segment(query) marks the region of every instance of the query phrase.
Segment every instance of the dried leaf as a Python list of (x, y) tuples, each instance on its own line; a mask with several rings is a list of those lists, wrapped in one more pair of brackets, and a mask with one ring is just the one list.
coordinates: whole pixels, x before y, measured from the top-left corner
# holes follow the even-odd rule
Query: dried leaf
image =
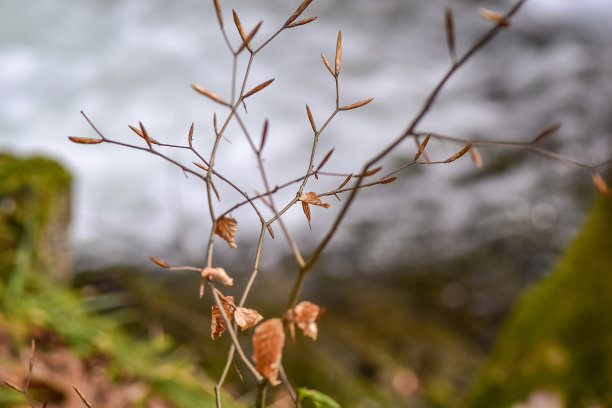
[(556, 132), (560, 129), (561, 125), (560, 123), (556, 123), (543, 131), (533, 139), (531, 143), (534, 144), (538, 143), (540, 141), (546, 137)]
[(274, 238), (274, 233), (272, 227), (269, 225), (267, 225), (267, 229), (269, 233), (272, 238), (273, 240)]
[(149, 142), (154, 144), (159, 145), (159, 142), (149, 136), (141, 130), (131, 125), (128, 125), (131, 130), (132, 130), (142, 138), (146, 141), (148, 137), (148, 140)]
[(314, 120), (310, 109), (308, 105), (306, 105), (306, 107), (308, 118), (314, 133), (316, 134), (317, 132)]
[(223, 284), (227, 286), (233, 286), (233, 279), (227, 274), (223, 268), (219, 267), (207, 267), (202, 269), (201, 273), (201, 277), (204, 279), (208, 278), (212, 278), (217, 280)]
[(167, 269), (170, 268), (170, 265), (169, 265), (165, 262), (155, 257), (151, 256), (150, 257), (150, 258), (153, 262), (162, 267)]
[(325, 54), (321, 54), (322, 59), (325, 65), (329, 71), (333, 76), (335, 76), (334, 72), (331, 67), (328, 60), (327, 59), (324, 55)]
[(369, 98), (365, 100), (364, 100), (348, 105), (344, 106), (339, 108), (340, 111), (355, 109), (367, 104), (373, 100), (375, 98)]
[(323, 207), (325, 208), (329, 208), (331, 204), (325, 203), (323, 203), (317, 194), (313, 192), (306, 192), (308, 193), (303, 193), (299, 198), (300, 201), (310, 204)]
[(315, 173), (319, 171), (324, 165), (326, 163), (333, 153), (335, 148), (332, 148), (325, 156), (315, 171)]
[(204, 165), (197, 162), (193, 162), (193, 164), (202, 169), (206, 171), (208, 171), (208, 167)]
[(153, 142), (155, 140), (148, 136), (148, 134), (143, 124), (139, 120), (139, 124), (142, 136), (145, 140), (149, 148), (150, 149), (151, 149), (151, 145)]
[(264, 21), (260, 21), (251, 31), (243, 41), (243, 43), (239, 48), (237, 52), (238, 53), (239, 53), (246, 47), (249, 51), (253, 52), (253, 51), (250, 45), (252, 39), (258, 31), (261, 26), (263, 22)]
[(454, 161), (460, 158), (461, 157), (471, 149), (472, 147), (471, 145), (467, 145), (457, 153), (445, 160), (444, 163), (449, 163)]
[(430, 139), (431, 135), (430, 133), (421, 143), (419, 146), (418, 150), (414, 157), (413, 161), (417, 161), (424, 151)]
[(232, 249), (237, 247), (234, 241), (234, 238), (236, 230), (237, 222), (234, 218), (223, 216), (218, 221), (217, 226), (215, 230), (215, 234), (219, 236), (223, 239), (229, 244)]
[(348, 175), (346, 179), (342, 182), (338, 188), (337, 188), (338, 190), (345, 186), (350, 180), (352, 178), (353, 174), (352, 173)]
[(380, 171), (380, 170), (384, 167), (380, 166), (368, 171), (366, 171), (363, 175), (363, 177), (368, 177), (373, 175)]
[(256, 310), (242, 307), (237, 307), (234, 312), (234, 317), (236, 324), (242, 328), (243, 331), (258, 324), (262, 319), (263, 321), (263, 316), (258, 312)]
[[(312, 1), (313, 0), (304, 0), (296, 10), (287, 20), (284, 25), (284, 27), (288, 28), (291, 24), (294, 21), (298, 18), (309, 5)], [(296, 25), (291, 25), (294, 26)]]
[(257, 92), (258, 92), (269, 85), (274, 81), (274, 79), (270, 79), (258, 85), (254, 88), (248, 92), (243, 96), (243, 100), (244, 99), (252, 95)]
[(335, 76), (339, 76), (340, 67), (340, 63), (342, 50), (341, 39), (341, 31), (339, 31), (337, 39), (336, 51), (335, 60), (335, 68), (334, 73), (335, 71)]
[(214, 101), (226, 106), (230, 105), (223, 100), (218, 96), (218, 95), (203, 88), (201, 86), (192, 84), (192, 88), (196, 91), (206, 96)]
[(298, 26), (307, 24), (317, 19), (317, 16), (313, 16), (315, 17), (312, 17), (297, 21), (286, 26), (286, 28), (292, 28)]
[(73, 387), (75, 391), (84, 404), (89, 408), (92, 408), (92, 406), (85, 396), (77, 387), (73, 385)]
[(598, 191), (603, 194), (610, 195), (612, 192), (604, 180), (598, 173), (594, 172), (591, 173), (592, 179)]
[(314, 340), (317, 340), (318, 330), (317, 322), (323, 311), (321, 307), (308, 301), (303, 301), (296, 305), (293, 311), (293, 319), (297, 325), (303, 332), (304, 335), (310, 337)]
[(246, 34), (243, 29), (240, 21), (235, 10), (232, 10), (233, 15), (233, 19), (236, 27), (242, 40), (243, 40), (243, 43), (246, 42)]
[(384, 179), (379, 182), (379, 184), (387, 184), (392, 182), (396, 180), (398, 178), (396, 177), (390, 177), (385, 179)]
[(219, 4), (218, 0), (212, 0), (214, 1), (214, 5), (217, 17), (219, 23), (221, 28), (223, 28), (223, 21), (221, 8)]
[(469, 150), (470, 155), (474, 163), (475, 167), (479, 169), (483, 167), (483, 161), (479, 151), (476, 147), (472, 146)]
[(456, 57), (455, 38), (454, 20), (453, 18), (452, 9), (446, 7), (445, 12), (445, 23), (447, 38), (447, 43), (451, 59), (455, 63), (457, 59)]
[(283, 324), (281, 318), (272, 318), (261, 323), (255, 330), (252, 340), (254, 350), (252, 358), (256, 365), (256, 369), (260, 373), (274, 386), (282, 383), (278, 378), (278, 373), (280, 366), (285, 339)]
[(189, 130), (188, 137), (188, 143), (191, 148), (192, 146), (193, 137), (194, 127), (194, 122), (192, 122), (192, 123)]
[(4, 380), (4, 384), (13, 389), (21, 393), (25, 392), (19, 387), (11, 382)]
[(302, 202), (302, 208), (305, 215), (308, 221), (309, 227), (310, 229), (311, 227), (311, 218), (310, 209), (309, 205), (305, 202)]
[(79, 137), (69, 136), (68, 139), (75, 143), (84, 144), (96, 144), (100, 143), (104, 141), (103, 139), (97, 139), (91, 138)]
[(480, 8), (479, 10), (479, 14), (486, 19), (490, 20), (502, 26), (506, 27), (510, 26), (510, 21), (505, 17), (493, 11), (489, 10), (485, 8)]
[[(213, 340), (217, 337), (220, 337), (227, 328), (226, 322), (224, 320), (220, 310), (217, 305), (213, 305), (211, 313), (212, 318), (211, 321), (211, 337)], [(234, 317), (233, 307), (229, 303), (233, 304), (234, 300), (233, 296), (224, 297), (221, 293), (217, 291), (222, 302), (223, 309), (227, 317), (231, 321)]]

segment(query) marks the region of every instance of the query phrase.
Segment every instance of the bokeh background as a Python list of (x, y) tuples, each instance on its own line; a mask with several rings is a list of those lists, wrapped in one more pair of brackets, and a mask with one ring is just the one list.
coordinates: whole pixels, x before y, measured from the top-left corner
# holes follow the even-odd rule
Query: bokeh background
[[(69, 143), (67, 136), (96, 136), (80, 114), (82, 109), (108, 138), (140, 143), (128, 126), (142, 121), (154, 139), (183, 145), (191, 122), (195, 122), (195, 144), (206, 153), (212, 142), (212, 114), (223, 110), (189, 88), (195, 82), (225, 98), (229, 95), (231, 58), (219, 32), (212, 1), (104, 1), (72, 2), (53, 0), (38, 4), (9, 0), (0, 4), (0, 150), (21, 155), (43, 154), (58, 160), (73, 173), (71, 240), (78, 285), (98, 293), (124, 293), (121, 309), (145, 310), (144, 328), (154, 322), (199, 347), (199, 360), (214, 373), (223, 359), (215, 344), (200, 344), (208, 337), (207, 318), (185, 311), (202, 309), (196, 302), (197, 283), (188, 277), (177, 282), (145, 270), (150, 254), (177, 264), (202, 262), (209, 225), (203, 185), (174, 167), (142, 152), (106, 145), (85, 146)], [(467, 159), (450, 165), (411, 168), (392, 184), (364, 190), (307, 285), (304, 296), (328, 307), (329, 344), (322, 334), (319, 358), (330, 362), (327, 370), (316, 365), (299, 379), (307, 383), (352, 372), (355, 383), (340, 385), (328, 381), (326, 392), (353, 389), (366, 390), (338, 397), (352, 406), (376, 406), (391, 394), (398, 398), (455, 403), (456, 389), (467, 390), (472, 375), (493, 343), (500, 324), (521, 290), (545, 275), (583, 222), (595, 194), (589, 175), (523, 151), (493, 148), (481, 150), (485, 166), (477, 170)], [(314, 1), (303, 16), (320, 16), (313, 24), (286, 31), (257, 56), (249, 82), (253, 86), (274, 76), (275, 83), (249, 100), (247, 119), (257, 135), (265, 117), (271, 122), (264, 158), (273, 185), (301, 176), (307, 165), (311, 133), (304, 107), (307, 102), (320, 125), (334, 107), (334, 82), (321, 62), (320, 53), (333, 57), (338, 29), (343, 31), (343, 56), (340, 83), (341, 105), (374, 96), (371, 105), (337, 116), (321, 138), (319, 160), (331, 147), (336, 149), (326, 169), (345, 173), (356, 172), (371, 154), (400, 134), (449, 65), (444, 28), (444, 8), (453, 7), (459, 55), (492, 23), (478, 16), (478, 6), (503, 11), (512, 3), (507, 1), (344, 0)], [(590, 165), (611, 157), (612, 67), (612, 4), (608, 1), (528, 0), (509, 28), (466, 65), (447, 86), (419, 129), (470, 139), (528, 141), (551, 124), (561, 122), (562, 128), (545, 143), (546, 148)], [(295, 270), (286, 244), (277, 238), (263, 253), (263, 275), (252, 301), (275, 315), (287, 299), (270, 300), (269, 293), (287, 293)], [(300, 2), (220, 1), (233, 43), (239, 42), (231, 21), (231, 8), (236, 10), (247, 30), (260, 20), (265, 21), (254, 43), (275, 31)], [(230, 143), (222, 144), (218, 169), (248, 192), (264, 190), (251, 153), (238, 129), (229, 129)], [(246, 281), (259, 226), (248, 208), (232, 213), (238, 221), (238, 252), (219, 247), (217, 258), (235, 272), (238, 287)], [(314, 209), (311, 231), (298, 206), (283, 219), (306, 252), (324, 232), (337, 206), (333, 200), (330, 210)], [(390, 169), (414, 156), (414, 143), (405, 143), (383, 164)], [(342, 180), (325, 178), (308, 186), (315, 191), (336, 186)], [(435, 144), (431, 147), (447, 157), (461, 146)], [(304, 367), (309, 359), (298, 353), (292, 358)], [(318, 347), (304, 342), (306, 356)], [(375, 329), (362, 323), (375, 320)], [(277, 202), (292, 196), (288, 190)], [(193, 302), (183, 299), (193, 292)]]

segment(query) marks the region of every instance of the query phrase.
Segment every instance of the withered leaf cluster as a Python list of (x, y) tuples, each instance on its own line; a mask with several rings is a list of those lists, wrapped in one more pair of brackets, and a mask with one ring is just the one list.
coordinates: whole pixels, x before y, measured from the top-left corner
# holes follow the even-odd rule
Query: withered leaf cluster
[[(223, 307), (225, 314), (229, 321), (234, 320), (243, 331), (258, 324), (264, 317), (256, 311), (257, 310), (235, 306), (233, 295), (225, 297), (220, 291), (217, 291)], [(211, 335), (213, 340), (217, 337), (221, 336), (223, 332), (227, 329), (226, 323), (217, 305), (213, 305), (212, 308)]]
[(323, 203), (320, 198), (316, 193), (312, 192), (308, 192), (303, 194), (299, 197), (299, 201), (301, 201), (303, 211), (306, 216), (308, 221), (309, 227), (311, 227), (311, 218), (309, 205), (313, 205), (327, 208), (331, 207), (329, 203)]

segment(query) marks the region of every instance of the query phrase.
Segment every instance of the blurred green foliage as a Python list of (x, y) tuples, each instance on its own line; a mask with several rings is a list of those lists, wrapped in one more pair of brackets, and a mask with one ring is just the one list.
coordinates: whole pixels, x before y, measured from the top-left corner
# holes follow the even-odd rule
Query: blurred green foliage
[[(19, 358), (20, 351), (29, 349), (31, 338), (37, 339), (38, 354), (67, 348), (81, 359), (85, 367), (97, 365), (102, 360), (106, 379), (120, 387), (124, 381), (142, 383), (149, 391), (146, 397), (156, 397), (182, 408), (215, 406), (213, 391), (214, 382), (196, 369), (188, 353), (178, 348), (170, 338), (162, 333), (139, 340), (128, 334), (123, 328), (120, 320), (94, 313), (88, 305), (92, 303), (77, 291), (66, 286), (44, 268), (46, 262), (39, 262), (41, 241), (48, 232), (61, 233), (48, 227), (54, 219), (53, 215), (69, 190), (71, 177), (60, 165), (44, 158), (21, 159), (5, 155), (0, 157), (0, 251), (0, 336), (2, 349), (8, 352), (0, 354), (0, 367), (12, 367), (17, 371), (23, 363)], [(0, 403), (1, 407), (23, 406), (24, 396), (7, 387), (0, 387)], [(46, 394), (60, 399), (51, 403), (60, 404), (63, 390), (50, 390)], [(224, 397), (225, 407), (239, 407), (228, 397)], [(79, 378), (78, 381), (86, 382), (88, 378)], [(50, 380), (46, 388), (54, 386)]]
[(608, 196), (599, 196), (590, 218), (579, 235), (566, 251), (553, 271), (530, 289), (516, 306), (500, 334), (498, 342), (478, 378), (468, 403), (469, 407), (505, 407), (539, 397), (558, 401), (569, 407), (612, 407), (612, 297), (612, 199)]

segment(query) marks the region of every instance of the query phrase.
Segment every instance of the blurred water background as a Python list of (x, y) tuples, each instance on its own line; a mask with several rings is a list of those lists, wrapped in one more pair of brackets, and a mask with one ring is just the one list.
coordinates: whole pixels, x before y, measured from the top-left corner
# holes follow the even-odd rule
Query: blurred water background
[[(201, 264), (210, 226), (203, 184), (157, 158), (142, 152), (111, 145), (82, 146), (68, 142), (67, 136), (96, 137), (79, 112), (83, 109), (107, 138), (145, 145), (128, 127), (142, 121), (153, 138), (168, 143), (185, 144), (190, 123), (195, 122), (194, 144), (207, 156), (212, 143), (212, 112), (222, 117), (227, 112), (189, 88), (194, 82), (228, 99), (231, 59), (219, 31), (212, 0), (148, 1), (89, 0), (84, 2), (3, 0), (0, 4), (0, 151), (27, 155), (42, 154), (57, 158), (74, 173), (72, 240), (76, 262), (75, 282), (93, 309), (107, 313), (136, 332), (152, 338), (164, 331), (197, 352), (189, 357), (216, 379), (226, 359), (217, 342), (210, 342), (210, 299), (197, 300), (198, 276), (160, 273), (147, 259), (150, 254), (176, 264)], [(477, 170), (467, 157), (449, 165), (410, 167), (394, 183), (361, 191), (343, 226), (305, 284), (302, 298), (327, 306), (317, 343), (297, 337), (297, 346), (288, 347), (283, 359), (291, 380), (329, 393), (346, 406), (459, 406), (511, 306), (528, 285), (545, 275), (581, 225), (595, 192), (589, 175), (524, 151), (481, 148), (485, 167)], [(342, 105), (375, 96), (372, 104), (337, 116), (321, 137), (317, 163), (333, 146), (336, 150), (324, 169), (341, 173), (358, 172), (362, 163), (403, 131), (450, 64), (444, 29), (444, 8), (453, 7), (459, 55), (492, 23), (478, 16), (479, 6), (504, 12), (513, 2), (504, 0), (314, 0), (303, 16), (320, 16), (312, 24), (287, 30), (256, 57), (248, 86), (275, 77), (274, 84), (247, 100), (245, 119), (256, 138), (266, 117), (271, 122), (263, 160), (273, 186), (301, 176), (307, 167), (312, 132), (303, 105), (310, 106), (320, 126), (334, 107), (334, 84), (319, 55), (333, 58), (338, 30), (342, 30), (343, 52), (340, 92)], [(452, 79), (419, 129), (469, 139), (528, 141), (555, 122), (562, 128), (543, 143), (547, 149), (591, 165), (612, 158), (612, 1), (528, 0), (511, 24)], [(266, 239), (260, 273), (248, 302), (267, 317), (282, 313), (296, 267), (278, 226), (275, 240)], [(298, 6), (298, 0), (221, 0), (227, 29), (235, 45), (239, 42), (230, 17), (235, 8), (247, 30), (263, 19), (255, 45), (275, 31)], [(238, 221), (237, 251), (218, 241), (214, 259), (236, 278), (235, 293), (244, 287), (250, 271), (259, 224), (247, 206), (231, 212)], [(219, 152), (216, 169), (250, 193), (264, 189), (252, 154), (238, 129), (230, 128)], [(282, 217), (305, 254), (326, 230), (338, 207), (336, 198), (326, 197), (330, 209), (312, 208), (312, 230), (298, 205)], [(382, 164), (390, 170), (413, 159), (416, 146), (408, 140)], [(235, 395), (247, 395), (252, 388), (232, 369), (227, 390)], [(319, 193), (336, 187), (343, 179), (321, 177), (306, 188)], [(447, 158), (463, 146), (429, 143), (432, 156)], [(216, 207), (221, 212), (241, 198), (217, 182), (223, 202)], [(295, 194), (289, 188), (278, 194), (277, 206)], [(169, 150), (188, 164), (194, 157)]]
[[(78, 112), (83, 109), (107, 137), (140, 143), (126, 125), (143, 122), (154, 139), (183, 145), (191, 121), (195, 121), (195, 143), (206, 153), (211, 145), (212, 112), (224, 112), (188, 87), (194, 82), (227, 98), (231, 58), (221, 38), (211, 0), (74, 2), (51, 0), (36, 3), (6, 0), (0, 4), (0, 150), (25, 154), (43, 153), (63, 161), (76, 175), (72, 228), (77, 257), (86, 264), (141, 263), (151, 254), (201, 259), (209, 227), (203, 185), (153, 156), (116, 146), (85, 146), (69, 143), (66, 136), (96, 136)], [(249, 123), (257, 135), (265, 117), (270, 119), (270, 133), (264, 155), (272, 185), (300, 176), (306, 167), (311, 135), (304, 108), (308, 102), (319, 125), (334, 106), (333, 82), (320, 60), (322, 52), (332, 59), (338, 29), (343, 32), (343, 61), (340, 88), (342, 104), (374, 96), (376, 101), (361, 110), (348, 112), (335, 119), (322, 137), (318, 160), (332, 147), (337, 148), (326, 170), (355, 173), (366, 158), (401, 132), (449, 65), (443, 22), (444, 7), (454, 8), (458, 52), (462, 53), (491, 23), (477, 16), (478, 6), (504, 11), (510, 1), (383, 0), (379, 1), (315, 0), (303, 16), (320, 16), (313, 24), (286, 31), (256, 58), (249, 84), (254, 85), (273, 76), (277, 80), (247, 104)], [(610, 156), (612, 72), (612, 5), (611, 1), (529, 0), (508, 29), (455, 76), (420, 129), (461, 137), (526, 141), (554, 122), (564, 125), (546, 146), (585, 163), (597, 163)], [(468, 159), (448, 166), (432, 166), (404, 172), (396, 183), (364, 191), (333, 248), (350, 253), (350, 262), (365, 270), (424, 257), (452, 255), (508, 237), (542, 235), (557, 247), (562, 246), (580, 223), (591, 188), (589, 176), (523, 152), (483, 149), (484, 170), (475, 170)], [(237, 44), (230, 11), (235, 8), (248, 30), (260, 19), (265, 22), (254, 43), (275, 31), (300, 2), (296, 1), (237, 2), (221, 1), (229, 34)], [(249, 192), (263, 189), (252, 154), (237, 130), (220, 151), (219, 170)], [(297, 206), (284, 219), (304, 245), (322, 234), (335, 206), (328, 210), (314, 209), (312, 233)], [(243, 208), (232, 213), (239, 223), (238, 244), (251, 242), (259, 226), (249, 209)], [(415, 154), (411, 141), (395, 151), (385, 165), (390, 168)], [(551, 260), (544, 255), (532, 257), (533, 270), (544, 271)], [(340, 183), (335, 179), (310, 185), (315, 192)], [(442, 146), (442, 154), (455, 152), (460, 146)]]

